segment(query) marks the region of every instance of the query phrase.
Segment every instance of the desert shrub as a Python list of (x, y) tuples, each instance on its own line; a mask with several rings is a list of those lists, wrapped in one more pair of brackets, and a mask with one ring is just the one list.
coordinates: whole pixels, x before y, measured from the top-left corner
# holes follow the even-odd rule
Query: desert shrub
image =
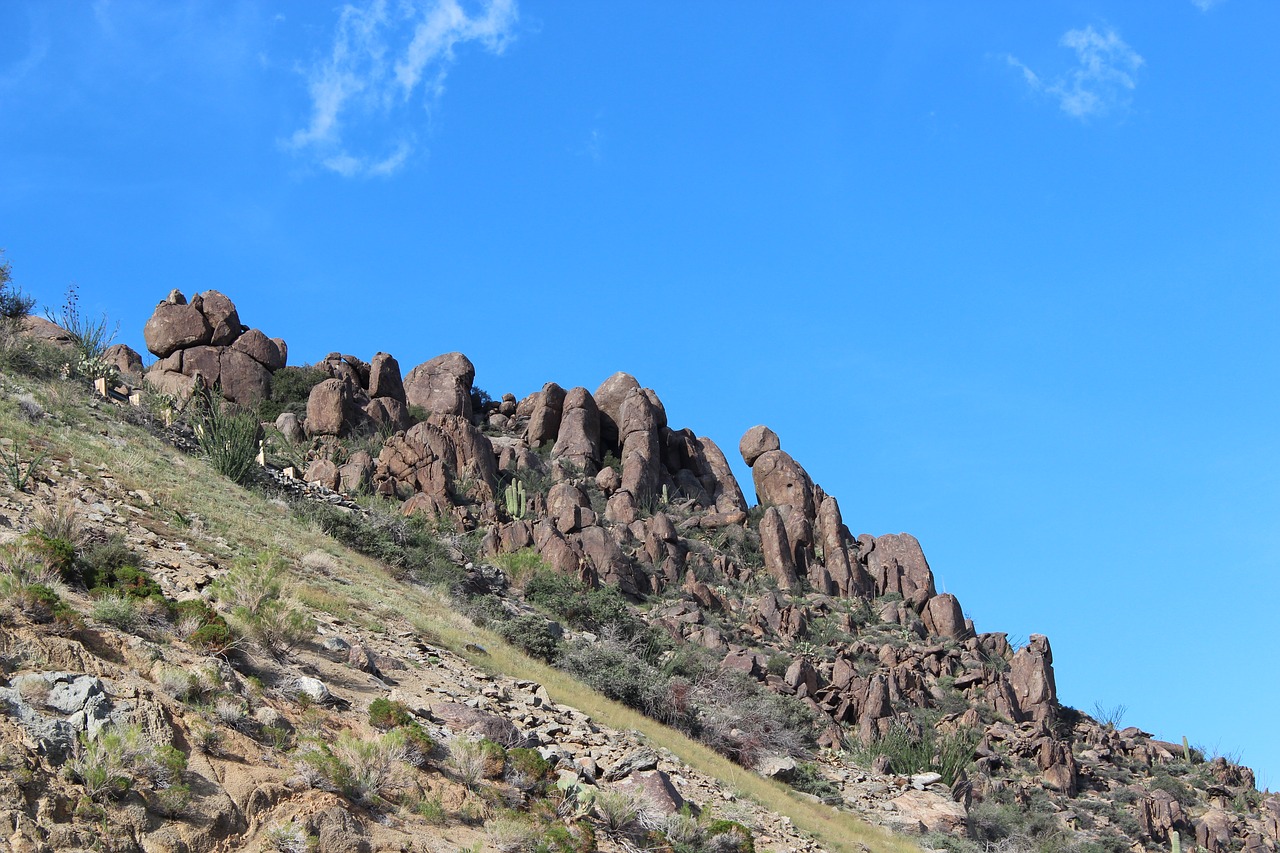
[(359, 801), (371, 802), (385, 797), (388, 792), (399, 780), (407, 757), (407, 753), (403, 737), (392, 732), (368, 740), (347, 732), (340, 734), (331, 749), (331, 753), (338, 763), (344, 767), (343, 782), (340, 787), (344, 794)]
[(519, 774), (533, 780), (543, 780), (551, 770), (551, 764), (539, 754), (536, 750), (522, 747), (508, 749), (506, 755), (510, 772)]
[(96, 738), (91, 739), (83, 733), (76, 754), (67, 764), (68, 775), (85, 789), (85, 793), (94, 801), (100, 802), (108, 798), (121, 795), (130, 790), (146, 767), (152, 751), (138, 726), (112, 726), (101, 730)]
[(173, 606), (176, 626), (180, 634), (184, 635), (187, 642), (196, 647), (214, 654), (220, 654), (231, 648), (235, 643), (235, 639), (226, 620), (205, 601), (197, 599), (178, 602)]
[(64, 582), (71, 583), (76, 579), (75, 567), (76, 547), (74, 543), (65, 538), (50, 536), (39, 530), (32, 530), (26, 538), (25, 543), (30, 552), (58, 575)]
[(840, 795), (839, 789), (822, 775), (817, 765), (813, 762), (797, 762), (793, 777), (790, 782), (791, 786), (800, 791), (819, 797), (828, 797)]
[(394, 729), (392, 733), (402, 740), (405, 751), (405, 759), (406, 763), (419, 767), (425, 766), (428, 758), (435, 747), (435, 742), (423, 726), (416, 721), (411, 721)]
[(212, 396), (197, 395), (194, 399), (196, 405), (193, 427), (200, 448), (216, 471), (238, 484), (248, 483), (257, 469), (257, 458), (259, 446), (260, 425), (255, 413), (227, 404), (216, 391)]
[(606, 832), (615, 836), (628, 834), (640, 828), (640, 822), (644, 815), (645, 800), (643, 793), (636, 789), (600, 791), (592, 801), (592, 812)]
[(57, 310), (45, 309), (46, 317), (65, 331), (70, 339), (72, 354), (70, 361), (66, 361), (66, 369), (72, 376), (88, 378), (115, 375), (114, 367), (103, 361), (104, 352), (113, 342), (118, 331), (118, 324), (111, 326), (104, 312), (97, 320), (83, 315), (80, 309), (78, 287), (74, 283), (68, 286), (63, 303)]
[(272, 656), (287, 655), (314, 634), (314, 622), (282, 600), (282, 583), (283, 564), (277, 555), (263, 552), (253, 560), (237, 560), (230, 572), (214, 585), (213, 590), (216, 599), (232, 608), (232, 616), (238, 626)]
[(889, 772), (901, 775), (908, 775), (929, 771), (941, 773), (943, 783), (952, 785), (959, 775), (973, 760), (978, 737), (975, 731), (963, 729), (950, 733), (940, 733), (930, 725), (917, 732), (901, 722), (895, 722), (886, 734), (854, 752), (855, 760), (868, 765), (878, 756), (883, 755), (889, 759)]
[(514, 552), (495, 555), (491, 560), (495, 565), (503, 570), (510, 583), (517, 588), (522, 588), (528, 579), (540, 573), (550, 571), (549, 567), (534, 548), (524, 548)]
[(447, 819), (447, 813), (439, 797), (432, 797), (420, 801), (413, 807), (413, 813), (426, 820), (430, 824), (437, 825), (445, 823)]
[(707, 850), (711, 853), (755, 853), (754, 839), (751, 829), (733, 820), (712, 820), (705, 828), (705, 836), (707, 840)]
[(11, 268), (11, 262), (4, 258), (4, 250), (0, 248), (0, 317), (11, 321), (20, 320), (28, 315), (35, 304), (35, 297), (28, 296), (12, 283)]
[(295, 504), (295, 512), (318, 526), (322, 531), (350, 548), (375, 559), (401, 574), (407, 574), (422, 582), (452, 588), (464, 578), (464, 571), (449, 559), (448, 551), (432, 534), (418, 517), (406, 518), (394, 508), (374, 507), (363, 513), (347, 513), (329, 505), (305, 501)]
[(373, 727), (384, 730), (389, 730), (401, 726), (406, 726), (415, 720), (407, 706), (400, 702), (380, 697), (371, 701), (369, 709), (369, 722)]
[(498, 633), (509, 643), (533, 657), (549, 662), (554, 662), (560, 653), (561, 643), (551, 623), (541, 616), (530, 614), (516, 617), (499, 623), (495, 626)]
[[(138, 598), (144, 598), (160, 592), (160, 588), (146, 574), (138, 569), (142, 561), (118, 536), (107, 541), (93, 544), (79, 552), (76, 562), (77, 580), (90, 590), (97, 588), (106, 589), (121, 586), (132, 588), (131, 595)], [(120, 574), (123, 570), (125, 575), (122, 581)]]
[(318, 837), (308, 835), (303, 827), (292, 822), (282, 824), (278, 824), (268, 829), (265, 835), (265, 844), (267, 849), (276, 851), (276, 853), (310, 853), (318, 843)]
[(596, 642), (579, 638), (570, 643), (560, 656), (560, 667), (607, 697), (646, 713), (651, 713), (659, 708), (666, 695), (666, 679), (659, 670), (643, 658), (632, 643), (607, 630)]
[(1170, 794), (1180, 804), (1185, 807), (1193, 806), (1196, 801), (1195, 793), (1189, 786), (1168, 773), (1158, 771), (1148, 785), (1153, 790), (1161, 790)]
[(260, 403), (258, 417), (264, 421), (273, 421), (283, 412), (290, 412), (301, 417), (305, 416), (307, 403), (311, 391), (318, 383), (330, 377), (322, 368), (308, 365), (288, 366), (276, 371), (271, 378), (271, 389), (269, 399)]
[(798, 756), (814, 736), (814, 713), (797, 699), (767, 691), (745, 673), (717, 670), (701, 678), (693, 685), (690, 702), (698, 708), (698, 727), (694, 733), (697, 738), (722, 754), (747, 767), (753, 767), (765, 755), (779, 753)]
[(489, 764), (489, 758), (480, 742), (458, 738), (449, 743), (449, 756), (446, 766), (453, 771), (459, 783), (469, 790), (475, 790), (486, 777)]
[(538, 833), (531, 819), (517, 812), (504, 810), (485, 823), (486, 836), (493, 847), (501, 853), (531, 853), (535, 850)]
[(645, 633), (647, 626), (633, 612), (624, 595), (615, 586), (603, 586), (593, 589), (583, 585), (578, 579), (549, 570), (534, 573), (526, 583), (524, 592), (526, 600), (563, 620), (575, 629), (601, 632), (607, 627), (629, 639)]
[(135, 601), (128, 596), (116, 593), (107, 593), (97, 600), (92, 607), (91, 615), (97, 620), (128, 633), (135, 633), (142, 625), (144, 621)]

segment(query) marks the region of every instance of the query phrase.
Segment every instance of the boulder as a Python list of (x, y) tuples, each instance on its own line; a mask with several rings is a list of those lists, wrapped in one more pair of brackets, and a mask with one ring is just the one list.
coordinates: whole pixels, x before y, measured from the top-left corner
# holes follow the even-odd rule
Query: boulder
[(944, 593), (929, 599), (921, 615), (925, 625), (930, 634), (957, 640), (965, 639), (969, 634), (961, 607), (955, 596), (949, 593)]
[(159, 304), (144, 326), (143, 334), (147, 349), (158, 357), (163, 358), (180, 349), (209, 344), (212, 338), (212, 329), (202, 312), (193, 305), (166, 301)]
[(104, 362), (115, 367), (123, 378), (134, 383), (141, 381), (144, 371), (141, 356), (129, 346), (124, 344), (115, 344), (104, 350), (102, 358)]
[(413, 368), (403, 382), (406, 400), (409, 405), (421, 407), (429, 413), (460, 416), (469, 419), (472, 413), (470, 394), (475, 374), (475, 367), (463, 353), (453, 352), (438, 356)]
[(218, 380), (223, 396), (228, 400), (246, 406), (252, 406), (269, 398), (271, 393), (271, 374), (268, 368), (244, 352), (231, 348), (220, 351)]
[(695, 443), (694, 472), (711, 500), (714, 511), (722, 514), (745, 513), (748, 508), (741, 489), (723, 452), (709, 437), (698, 437)]
[(766, 570), (774, 577), (780, 589), (787, 591), (794, 589), (797, 583), (796, 569), (793, 555), (782, 518), (776, 507), (770, 506), (766, 510), (759, 524), (762, 551)]
[(599, 470), (602, 458), (600, 436), (600, 415), (595, 400), (585, 388), (575, 387), (565, 394), (556, 440), (551, 452), (551, 459), (561, 459), (582, 469), (584, 473), (590, 474)]
[(362, 410), (357, 404), (351, 384), (343, 380), (331, 378), (317, 383), (312, 389), (308, 398), (305, 428), (308, 435), (313, 437), (322, 435), (341, 436), (349, 433), (353, 424), (357, 423)]
[(791, 506), (802, 512), (806, 518), (813, 519), (815, 515), (813, 484), (807, 473), (789, 454), (781, 450), (772, 450), (760, 454), (751, 469), (758, 500), (762, 504), (777, 506)]
[(238, 337), (231, 346), (232, 350), (243, 353), (268, 370), (273, 372), (285, 366), (285, 355), (281, 351), (277, 341), (267, 337), (260, 329), (250, 329)]
[(559, 432), (566, 394), (563, 388), (554, 382), (547, 382), (536, 396), (536, 401), (526, 429), (525, 437), (530, 446), (536, 448), (545, 442), (554, 442)]
[(596, 390), (593, 395), (599, 411), (601, 440), (605, 449), (618, 453), (621, 447), (619, 427), (623, 403), (631, 392), (640, 388), (638, 381), (632, 376), (623, 372), (617, 372), (605, 380)]
[(199, 307), (210, 330), (209, 343), (215, 346), (224, 346), (232, 344), (240, 335), (243, 329), (235, 306), (228, 297), (215, 290), (208, 290), (193, 298), (192, 305)]
[(764, 425), (757, 425), (749, 429), (740, 440), (739, 449), (743, 459), (749, 467), (753, 466), (760, 456), (767, 452), (780, 450), (780, 441), (776, 433)]
[(1052, 652), (1047, 637), (1033, 633), (1027, 645), (1014, 654), (1008, 674), (1008, 680), (1018, 707), (1018, 720), (1046, 721), (1052, 718), (1056, 704), (1056, 687), (1052, 665)]
[(933, 575), (918, 540), (909, 534), (901, 533), (872, 537), (864, 535), (859, 537), (860, 549), (865, 558), (868, 570), (875, 584), (877, 596), (895, 592), (917, 605), (917, 609), (936, 594)]
[(369, 377), (367, 389), (369, 397), (374, 398), (387, 397), (406, 404), (406, 397), (400, 368), (397, 359), (386, 353), (380, 352), (375, 355), (370, 363)]
[(301, 422), (297, 415), (291, 412), (283, 412), (277, 418), (274, 424), (276, 428), (287, 441), (295, 444), (300, 443), (307, 438)]

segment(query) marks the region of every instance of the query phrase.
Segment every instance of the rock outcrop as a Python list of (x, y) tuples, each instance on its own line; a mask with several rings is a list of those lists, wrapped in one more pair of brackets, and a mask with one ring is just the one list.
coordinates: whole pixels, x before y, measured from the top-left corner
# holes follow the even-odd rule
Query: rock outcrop
[(184, 402), (200, 387), (209, 390), (217, 388), (226, 400), (244, 405), (255, 405), (271, 396), (271, 374), (287, 364), (287, 347), (284, 340), (268, 338), (262, 331), (242, 326), (236, 307), (225, 295), (212, 290), (197, 294), (188, 302), (180, 291), (174, 290), (156, 308), (143, 330), (147, 349), (160, 359), (146, 372), (146, 380), (157, 389)]

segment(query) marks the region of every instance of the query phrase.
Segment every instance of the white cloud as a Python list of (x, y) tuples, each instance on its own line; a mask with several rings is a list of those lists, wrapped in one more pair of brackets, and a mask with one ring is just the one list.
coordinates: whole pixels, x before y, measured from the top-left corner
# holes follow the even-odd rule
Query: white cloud
[(1064, 112), (1075, 118), (1083, 120), (1104, 115), (1127, 105), (1136, 86), (1135, 74), (1144, 64), (1144, 59), (1111, 29), (1101, 33), (1089, 26), (1082, 29), (1070, 30), (1061, 37), (1059, 44), (1076, 52), (1076, 65), (1065, 72), (1050, 79), (1045, 78), (1011, 55), (1006, 57), (1008, 64), (1021, 72), (1024, 80), (1031, 89), (1053, 98)]
[(1207, 12), (1218, 5), (1225, 1), (1223, 0), (1191, 0), (1192, 3), (1203, 12)]
[(493, 54), (501, 54), (512, 37), (517, 17), (516, 0), (485, 0), (475, 14), (468, 14), (458, 0), (399, 0), (392, 5), (385, 0), (370, 0), (362, 6), (348, 4), (342, 8), (329, 56), (306, 71), (312, 111), (307, 126), (295, 131), (284, 146), (313, 158), (323, 166), (343, 176), (389, 176), (407, 163), (415, 147), (414, 127), (421, 118), (418, 108), (429, 111), (443, 94), (446, 77), (456, 58), (455, 47), (473, 41)]

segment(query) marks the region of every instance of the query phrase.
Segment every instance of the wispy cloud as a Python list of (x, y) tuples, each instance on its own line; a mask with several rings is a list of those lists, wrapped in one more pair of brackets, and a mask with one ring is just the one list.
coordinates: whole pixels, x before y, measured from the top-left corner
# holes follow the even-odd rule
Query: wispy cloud
[(1135, 75), (1144, 63), (1143, 58), (1126, 43), (1113, 29), (1101, 33), (1089, 26), (1082, 29), (1070, 30), (1061, 37), (1059, 44), (1076, 52), (1076, 65), (1065, 72), (1050, 78), (1043, 77), (1011, 54), (1005, 57), (1008, 64), (1019, 71), (1029, 88), (1054, 99), (1065, 114), (1081, 120), (1101, 116), (1128, 105), (1136, 85)]
[(1224, 0), (1191, 0), (1192, 3), (1203, 12), (1207, 12), (1224, 2)]
[(455, 0), (371, 0), (362, 5), (346, 5), (341, 10), (330, 54), (306, 71), (311, 107), (310, 121), (287, 140), (284, 146), (343, 176), (389, 176), (399, 170), (409, 159), (416, 147), (415, 127), (443, 94), (447, 75), (455, 60), (455, 47), (473, 41), (493, 54), (501, 54), (512, 38), (517, 17), (516, 0), (487, 0), (471, 15)]

